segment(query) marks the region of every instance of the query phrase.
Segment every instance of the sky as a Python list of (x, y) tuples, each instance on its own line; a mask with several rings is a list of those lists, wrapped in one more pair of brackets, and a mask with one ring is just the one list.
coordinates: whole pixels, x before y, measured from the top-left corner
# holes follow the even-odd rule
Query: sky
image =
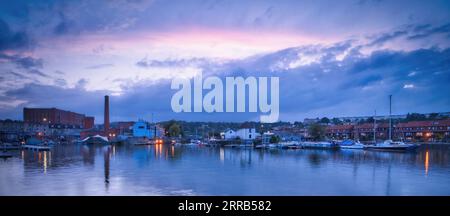
[(0, 119), (22, 119), (23, 107), (55, 107), (96, 117), (97, 124), (103, 121), (103, 95), (110, 95), (112, 121), (136, 120), (142, 118), (150, 120), (153, 113), (155, 121), (174, 119), (192, 121), (235, 121), (258, 120), (261, 113), (174, 113), (170, 105), (171, 97), (176, 91), (170, 88), (171, 80), (177, 77), (191, 78), (196, 75), (225, 77), (230, 76), (277, 76), (280, 80), (280, 121), (300, 121), (306, 118), (324, 117), (367, 116), (373, 115), (375, 110), (381, 115), (388, 114), (388, 95), (393, 94), (393, 114), (444, 112), (450, 111), (450, 1), (394, 0), (293, 1), (191, 0), (148, 0), (70, 1), (59, 0), (47, 1), (0, 1)]

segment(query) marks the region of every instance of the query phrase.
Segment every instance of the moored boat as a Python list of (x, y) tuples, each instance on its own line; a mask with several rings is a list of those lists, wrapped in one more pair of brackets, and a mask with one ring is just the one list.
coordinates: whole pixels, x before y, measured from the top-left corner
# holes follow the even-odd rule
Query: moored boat
[(96, 136), (91, 136), (87, 137), (84, 139), (82, 141), (83, 144), (98, 144), (105, 145), (110, 144), (110, 143), (107, 137), (99, 135), (94, 135)]
[(409, 151), (417, 149), (420, 146), (416, 144), (406, 144), (403, 142), (397, 141), (387, 140), (382, 143), (378, 143), (374, 145), (370, 145), (364, 146), (364, 149), (371, 150), (391, 151)]
[(329, 149), (333, 149), (338, 147), (338, 145), (334, 143), (328, 142), (322, 141), (324, 142), (302, 142), (301, 145), (304, 148), (314, 148)]
[(364, 144), (363, 144), (358, 141), (354, 142), (356, 141), (350, 140), (345, 140), (343, 141), (338, 143), (339, 147), (342, 149), (362, 149), (364, 148)]

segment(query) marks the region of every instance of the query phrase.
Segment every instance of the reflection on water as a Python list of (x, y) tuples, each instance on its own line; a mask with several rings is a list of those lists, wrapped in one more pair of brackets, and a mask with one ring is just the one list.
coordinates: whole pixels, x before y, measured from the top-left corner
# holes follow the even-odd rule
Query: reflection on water
[(425, 157), (425, 162), (424, 160), (425, 166), (425, 174), (428, 175), (429, 161), (429, 152), (427, 149), (425, 153), (426, 154)]
[[(434, 145), (424, 146), (414, 153), (379, 152), (356, 150), (262, 150), (219, 147), (215, 148), (187, 146), (183, 147), (159, 144), (152, 146), (101, 146), (67, 145), (57, 146), (49, 152), (40, 152), (24, 150), (14, 152), (15, 156), (7, 160), (0, 160), (0, 195), (450, 195), (450, 186), (448, 182), (450, 175), (450, 145)], [(41, 187), (44, 181), (47, 187)]]

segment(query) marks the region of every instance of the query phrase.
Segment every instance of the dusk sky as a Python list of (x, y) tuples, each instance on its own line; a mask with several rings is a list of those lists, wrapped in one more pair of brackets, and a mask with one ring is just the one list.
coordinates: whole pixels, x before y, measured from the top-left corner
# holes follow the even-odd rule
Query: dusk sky
[(375, 108), (380, 115), (388, 114), (388, 95), (393, 94), (393, 114), (441, 112), (450, 112), (450, 1), (396, 0), (302, 1), (182, 0), (178, 1), (142, 0), (80, 1), (8, 1), (0, 0), (0, 119), (8, 118), (22, 120), (22, 107), (55, 107), (96, 117), (97, 124), (103, 120), (103, 95), (111, 95), (111, 121), (145, 119), (150, 120), (152, 112), (157, 121), (172, 119), (195, 121), (233, 121), (258, 120), (260, 113), (174, 113), (169, 103), (175, 91), (170, 89), (171, 80), (176, 77), (190, 78), (201, 72), (206, 76), (280, 76), (280, 121), (298, 121), (308, 117), (372, 116)]

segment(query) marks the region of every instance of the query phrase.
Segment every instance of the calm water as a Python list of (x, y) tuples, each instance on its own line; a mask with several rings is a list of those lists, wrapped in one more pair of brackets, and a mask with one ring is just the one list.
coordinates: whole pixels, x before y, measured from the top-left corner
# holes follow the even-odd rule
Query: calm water
[(118, 146), (105, 147), (99, 146), (68, 145), (55, 147), (51, 152), (17, 151), (12, 159), (0, 159), (0, 195), (450, 195), (450, 145), (423, 146), (415, 153), (376, 152), (357, 150), (263, 150), (201, 147), (145, 146), (136, 147)]

